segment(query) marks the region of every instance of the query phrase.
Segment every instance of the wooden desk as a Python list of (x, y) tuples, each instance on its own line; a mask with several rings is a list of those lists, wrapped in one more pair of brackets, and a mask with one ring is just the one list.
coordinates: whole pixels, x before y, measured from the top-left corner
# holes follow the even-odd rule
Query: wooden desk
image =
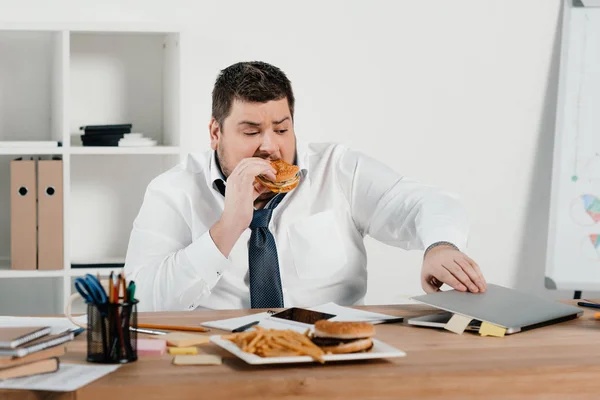
[[(279, 366), (250, 366), (212, 344), (201, 347), (204, 353), (223, 355), (223, 366), (175, 366), (171, 364), (172, 356), (143, 357), (92, 383), (75, 393), (37, 393), (18, 391), (0, 391), (0, 399), (64, 398), (69, 399), (209, 399), (317, 398), (328, 399), (401, 398), (420, 399), (443, 398), (477, 399), (538, 398), (549, 399), (600, 398), (600, 321), (592, 320), (593, 310), (587, 308), (584, 316), (572, 321), (500, 338), (483, 337), (470, 333), (457, 335), (444, 330), (411, 327), (400, 324), (377, 325), (377, 338), (407, 352), (407, 357), (387, 360)], [(228, 318), (252, 313), (248, 311), (195, 311), (192, 312), (140, 314), (140, 322), (180, 324), (197, 324), (201, 321)], [(364, 307), (369, 310), (396, 315), (412, 316), (426, 314), (430, 310), (420, 305)], [(68, 353), (61, 361), (85, 361), (85, 335), (81, 334), (68, 348)]]

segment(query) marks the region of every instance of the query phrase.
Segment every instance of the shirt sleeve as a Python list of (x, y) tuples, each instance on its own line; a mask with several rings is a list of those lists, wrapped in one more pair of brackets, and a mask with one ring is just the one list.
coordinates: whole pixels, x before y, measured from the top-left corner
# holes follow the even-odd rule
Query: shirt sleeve
[(382, 163), (359, 152), (340, 147), (336, 169), (336, 176), (340, 186), (350, 204), (351, 213), (357, 227), (363, 234), (390, 245), (407, 249), (424, 249), (434, 243), (442, 241), (450, 242), (462, 250), (466, 247), (469, 228), (466, 212), (457, 195), (427, 184), (420, 183), (415, 180), (403, 177)]
[(190, 310), (197, 307), (199, 301), (210, 295), (211, 291), (231, 262), (217, 248), (207, 227), (206, 232), (196, 239), (192, 238), (190, 226), (185, 217), (186, 210), (191, 208), (183, 195), (179, 199), (167, 190), (154, 188), (151, 184), (147, 190), (139, 213), (134, 222), (129, 242), (124, 270), (127, 278), (136, 282), (136, 297), (139, 301), (138, 311)]

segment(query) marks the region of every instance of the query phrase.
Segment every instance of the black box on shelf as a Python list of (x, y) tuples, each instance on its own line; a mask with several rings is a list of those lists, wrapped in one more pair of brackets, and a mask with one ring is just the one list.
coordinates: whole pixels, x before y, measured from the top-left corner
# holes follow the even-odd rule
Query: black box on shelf
[(81, 126), (80, 129), (84, 131), (85, 135), (94, 135), (92, 136), (101, 135), (122, 134), (131, 133), (132, 124), (113, 124), (111, 125), (93, 125)]

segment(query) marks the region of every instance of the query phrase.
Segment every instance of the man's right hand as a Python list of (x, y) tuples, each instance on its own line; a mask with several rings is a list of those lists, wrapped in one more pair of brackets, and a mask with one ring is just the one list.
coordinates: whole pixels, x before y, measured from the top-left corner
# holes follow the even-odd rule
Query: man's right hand
[(256, 176), (263, 175), (270, 179), (275, 180), (276, 171), (271, 165), (269, 161), (259, 158), (254, 157), (242, 160), (234, 169), (227, 179), (227, 185), (224, 209), (223, 213), (221, 217), (210, 230), (211, 237), (223, 255), (227, 258), (231, 250), (241, 234), (250, 224), (252, 220), (254, 208), (254, 200), (267, 189), (254, 180)]

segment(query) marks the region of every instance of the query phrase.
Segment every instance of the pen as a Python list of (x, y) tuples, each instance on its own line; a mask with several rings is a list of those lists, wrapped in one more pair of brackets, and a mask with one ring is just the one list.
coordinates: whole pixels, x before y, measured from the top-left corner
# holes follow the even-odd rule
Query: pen
[(260, 321), (254, 321), (239, 327), (232, 330), (233, 333), (243, 332), (251, 327), (260, 323)]
[(600, 304), (585, 302), (578, 302), (577, 304), (580, 306), (585, 307), (596, 308), (600, 309)]
[(142, 328), (155, 329), (164, 330), (187, 331), (202, 332), (206, 332), (210, 330), (206, 329), (208, 328), (187, 326), (163, 325), (155, 324), (137, 323), (138, 328)]
[(138, 328), (130, 327), (131, 332), (132, 331), (135, 331), (141, 333), (156, 335), (164, 335), (168, 333), (169, 332), (159, 330), (147, 329), (142, 328)]

